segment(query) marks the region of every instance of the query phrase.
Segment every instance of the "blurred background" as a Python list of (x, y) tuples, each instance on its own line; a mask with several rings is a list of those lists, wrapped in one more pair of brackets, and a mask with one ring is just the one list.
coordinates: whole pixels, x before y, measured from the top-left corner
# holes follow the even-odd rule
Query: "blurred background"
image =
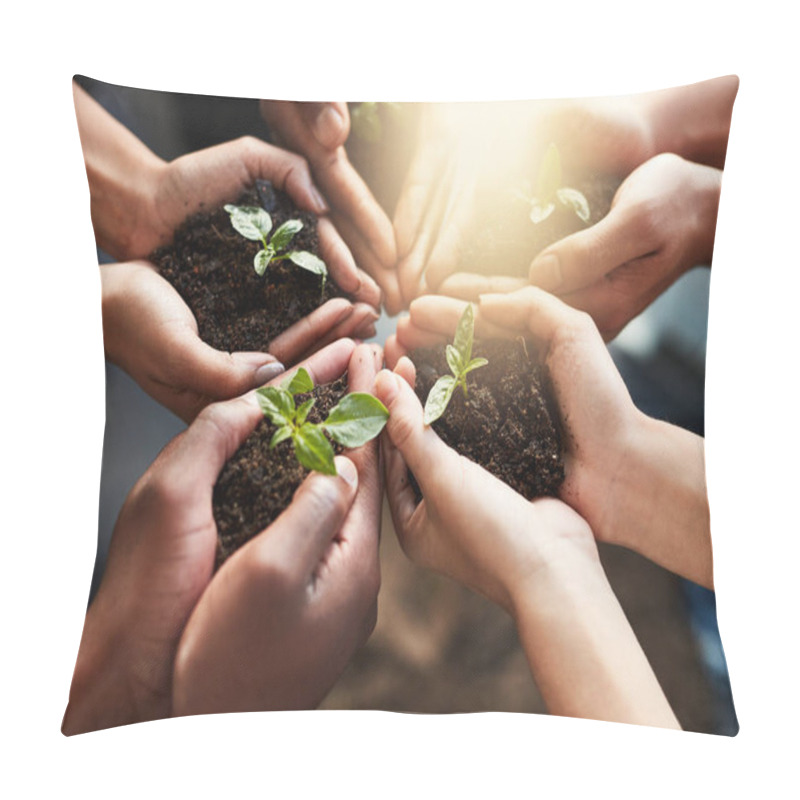
[[(377, 628), (368, 643), (358, 652), (321, 707), (332, 709), (371, 709), (423, 713), (496, 711), (546, 713), (518, 640), (512, 620), (499, 608), (455, 583), (414, 566), (400, 551), (385, 504), (381, 548), (382, 583)], [(717, 628), (714, 593), (679, 578), (629, 551), (601, 544), (601, 556), (610, 581), (683, 728), (694, 731), (734, 736), (738, 729), (725, 660)], [(704, 395), (709, 269), (697, 267), (681, 279), (623, 331), (609, 348), (636, 404), (646, 413), (704, 435)], [(120, 87), (78, 76), (78, 82), (161, 158), (168, 159), (246, 134), (270, 139), (256, 100), (180, 94)], [(99, 585), (115, 520), (127, 493), (168, 440), (184, 428), (184, 423), (146, 395), (123, 371), (106, 363), (106, 421), (100, 489), (98, 547), (89, 600)], [(395, 319), (382, 315), (375, 340), (381, 343), (394, 330)], [(100, 263), (111, 259), (98, 250)], [(379, 186), (375, 196), (385, 201)]]

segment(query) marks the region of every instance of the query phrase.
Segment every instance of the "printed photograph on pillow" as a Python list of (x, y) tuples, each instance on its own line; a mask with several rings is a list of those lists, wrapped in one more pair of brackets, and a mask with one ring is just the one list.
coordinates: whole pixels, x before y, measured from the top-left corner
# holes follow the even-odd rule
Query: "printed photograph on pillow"
[(732, 736), (739, 730), (717, 619), (704, 448), (704, 390), (709, 284), (728, 137), (739, 79), (732, 75), (625, 97), (445, 103), (290, 101), (182, 94), (121, 86), (75, 75), (73, 89), (98, 255), (106, 364), (106, 409), (97, 554), (84, 628), (62, 730), (70, 735), (167, 717), (226, 712), (308, 709), (373, 710), (420, 713), (527, 712), (637, 724)]

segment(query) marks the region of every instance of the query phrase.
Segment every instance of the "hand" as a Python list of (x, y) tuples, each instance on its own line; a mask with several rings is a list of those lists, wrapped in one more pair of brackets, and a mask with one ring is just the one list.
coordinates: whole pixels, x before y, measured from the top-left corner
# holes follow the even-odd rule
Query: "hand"
[[(402, 358), (394, 374), (382, 370), (376, 379), (375, 392), (391, 413), (383, 436), (388, 496), (398, 540), (411, 559), (454, 578), (505, 607), (512, 614), (533, 675), (550, 712), (556, 714), (673, 727), (679, 725), (604, 575), (589, 525), (562, 501), (548, 497), (528, 502), (492, 475), (447, 447), (430, 427), (424, 427), (422, 406), (407, 381), (414, 382), (414, 365)], [(406, 473), (411, 468), (425, 497), (417, 506)]]
[[(212, 587), (221, 597), (239, 582), (266, 578), (270, 572), (258, 569), (259, 543), (271, 537), (265, 532), (248, 545), (250, 554), (226, 564), (212, 580), (217, 534), (211, 511), (212, 489), (222, 467), (263, 416), (252, 394), (207, 408), (194, 423), (166, 447), (127, 497), (115, 528), (103, 581), (87, 615), (63, 730), (68, 734), (169, 716), (173, 710), (173, 671), (180, 638), (194, 608)], [(305, 535), (309, 525), (329, 525), (333, 516), (347, 517), (347, 522), (325, 552), (326, 568), (317, 571), (317, 610), (334, 595), (321, 590), (334, 584), (340, 592), (337, 625), (344, 631), (369, 629), (369, 609), (365, 613), (354, 597), (367, 607), (374, 603), (376, 585), (379, 484), (373, 473), (376, 444), (352, 452), (352, 462), (363, 479), (341, 458), (341, 470), (350, 480), (313, 475), (302, 485), (289, 509), (267, 531), (280, 530), (284, 538), (289, 535), (287, 524), (299, 525)], [(378, 360), (372, 348), (342, 340), (321, 351), (304, 364), (317, 382), (329, 382), (349, 369), (352, 382), (363, 388), (371, 384)], [(352, 651), (340, 645), (335, 653), (320, 652), (316, 654), (330, 674)], [(237, 654), (246, 661), (249, 647)], [(290, 538), (300, 542), (297, 529)]]
[[(710, 588), (713, 582), (710, 536), (702, 438), (675, 426), (649, 418), (636, 408), (591, 318), (538, 288), (529, 287), (511, 294), (482, 295), (475, 317), (476, 335), (485, 337), (525, 335), (532, 338), (548, 370), (558, 406), (564, 437), (566, 478), (559, 496), (585, 518), (599, 540), (631, 548), (666, 568)], [(423, 297), (412, 303), (410, 318), (399, 323), (396, 337), (386, 342), (386, 361), (390, 366), (407, 351), (451, 339), (465, 305), (464, 301), (441, 297)]]
[[(244, 137), (182, 156), (168, 163), (159, 158), (74, 83), (74, 98), (89, 182), (92, 206), (92, 219), (98, 244), (116, 259), (123, 261), (148, 257), (155, 248), (170, 242), (176, 229), (187, 217), (201, 209), (236, 201), (244, 190), (252, 187), (257, 179), (269, 180), (280, 190), (285, 191), (299, 208), (322, 216), (329, 209), (311, 178), (307, 163), (300, 157), (252, 137)], [(352, 256), (329, 219), (321, 216), (318, 221), (321, 255), (338, 285), (357, 300), (378, 307), (380, 303), (380, 290), (371, 278), (356, 267)]]
[(332, 299), (273, 339), (268, 353), (256, 352), (227, 353), (213, 349), (199, 338), (196, 320), (182, 298), (148, 261), (101, 265), (104, 341), (107, 358), (122, 368), (152, 397), (186, 421), (190, 421), (210, 402), (235, 397), (264, 384), (282, 371), (331, 341), (352, 335), (366, 338), (374, 334), (375, 310), (363, 303), (351, 303), (343, 298)]
[[(422, 406), (412, 390), (415, 379), (414, 365), (403, 357), (394, 372), (380, 371), (375, 383), (375, 393), (391, 413), (382, 440), (386, 473), (387, 493), (397, 536), (404, 551), (414, 562), (454, 578), (514, 614), (515, 604), (553, 563), (574, 558), (600, 566), (590, 526), (562, 501), (547, 497), (530, 502), (475, 463), (463, 457), (444, 444), (431, 427), (424, 426)], [(418, 505), (406, 471), (410, 468), (425, 497)]]
[(377, 282), (383, 291), (387, 308), (394, 314), (399, 308), (399, 293), (395, 268), (397, 259), (393, 232), (390, 221), (373, 196), (366, 184), (348, 160), (344, 145), (349, 132), (350, 122), (346, 103), (314, 103), (262, 100), (260, 105), (262, 115), (279, 143), (307, 159), (314, 177), (331, 206), (331, 217), (357, 261)]
[(672, 154), (662, 154), (651, 159), (633, 172), (617, 190), (609, 215), (591, 227), (567, 237), (545, 249), (530, 266), (530, 282), (561, 297), (569, 304), (591, 314), (606, 341), (614, 338), (627, 323), (644, 309), (683, 273), (694, 266), (711, 264), (722, 172), (714, 168), (692, 163)]
[[(176, 661), (173, 695), (175, 715), (221, 712), (314, 708), (324, 698), (355, 650), (364, 643), (375, 626), (380, 573), (378, 554), (382, 492), (376, 440), (349, 453), (349, 459), (337, 457), (338, 478), (312, 474), (297, 492), (289, 508), (261, 535), (250, 541), (227, 560), (198, 603), (181, 638)], [(369, 391), (383, 356), (377, 347), (358, 346), (348, 364), (349, 391)]]

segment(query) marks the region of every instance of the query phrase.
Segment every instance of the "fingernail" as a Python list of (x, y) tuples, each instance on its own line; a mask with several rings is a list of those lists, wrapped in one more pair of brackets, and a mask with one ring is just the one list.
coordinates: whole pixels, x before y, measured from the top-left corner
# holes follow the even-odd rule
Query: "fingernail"
[(353, 463), (347, 457), (337, 456), (334, 459), (338, 475), (344, 479), (349, 485), (353, 487), (357, 486), (358, 480), (358, 473)]
[(340, 114), (331, 105), (326, 105), (315, 118), (312, 128), (313, 133), (318, 142), (324, 147), (329, 149), (335, 147), (338, 143), (344, 122)]
[(272, 361), (263, 365), (256, 370), (254, 374), (254, 383), (256, 387), (262, 386), (285, 371), (284, 365), (278, 361)]
[(398, 377), (393, 373), (387, 370), (381, 370), (376, 377), (375, 384), (375, 393), (385, 406), (389, 406), (395, 399), (399, 391)]
[(310, 190), (316, 206), (318, 214), (326, 214), (329, 210), (329, 206), (317, 188), (312, 185)]
[(531, 283), (547, 291), (555, 291), (562, 283), (562, 274), (559, 260), (557, 256), (553, 254), (548, 254), (534, 260), (531, 266), (529, 274), (529, 279)]

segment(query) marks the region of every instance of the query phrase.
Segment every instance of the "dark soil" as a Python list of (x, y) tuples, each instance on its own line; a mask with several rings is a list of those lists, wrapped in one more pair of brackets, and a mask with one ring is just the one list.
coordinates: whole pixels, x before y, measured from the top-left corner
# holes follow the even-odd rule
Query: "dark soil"
[(542, 251), (557, 241), (597, 223), (609, 212), (614, 195), (622, 180), (615, 176), (594, 174), (566, 179), (563, 183), (582, 192), (587, 199), (591, 215), (588, 223), (584, 223), (573, 210), (557, 204), (555, 209), (547, 219), (535, 224), (530, 219), (530, 204), (515, 194), (515, 188), (510, 181), (482, 188), (476, 206), (475, 221), (471, 228), (475, 235), (464, 245), (460, 256), (459, 269), (466, 272), (527, 277), (531, 262)]
[[(523, 339), (474, 341), (473, 357), (487, 357), (489, 364), (470, 373), (468, 377), (468, 398), (457, 388), (444, 415), (432, 424), (443, 441), (505, 482), (527, 499), (543, 496), (556, 496), (564, 478), (561, 438), (555, 405), (544, 368), (531, 359)], [(431, 387), (440, 376), (449, 373), (443, 346), (415, 349), (410, 356), (417, 369), (416, 392), (423, 404)]]
[[(252, 260), (261, 247), (261, 243), (248, 240), (235, 231), (224, 208), (219, 207), (192, 216), (177, 230), (172, 245), (156, 250), (150, 257), (164, 277), (173, 285), (189, 307), (197, 320), (200, 337), (215, 349), (228, 352), (245, 351), (266, 351), (273, 338), (331, 298), (345, 295), (329, 276), (321, 293), (321, 278), (287, 261), (270, 264), (264, 276), (257, 276)], [(305, 227), (292, 240), (292, 249), (306, 250), (320, 256), (315, 215), (297, 209), (286, 194), (273, 189), (267, 182), (259, 182), (259, 189), (248, 192), (237, 200), (238, 205), (262, 205), (271, 214), (274, 232), (287, 219), (300, 219)]]
[[(213, 512), (218, 532), (216, 569), (236, 550), (271, 524), (290, 503), (296, 490), (309, 473), (296, 459), (291, 441), (287, 440), (270, 449), (269, 444), (276, 427), (265, 417), (227, 463), (220, 474), (213, 492)], [(308, 421), (319, 424), (347, 392), (347, 375), (336, 381), (315, 387), (312, 392), (294, 396), (298, 405), (313, 396), (317, 400), (309, 414)], [(344, 449), (333, 441), (334, 452), (339, 453)]]

